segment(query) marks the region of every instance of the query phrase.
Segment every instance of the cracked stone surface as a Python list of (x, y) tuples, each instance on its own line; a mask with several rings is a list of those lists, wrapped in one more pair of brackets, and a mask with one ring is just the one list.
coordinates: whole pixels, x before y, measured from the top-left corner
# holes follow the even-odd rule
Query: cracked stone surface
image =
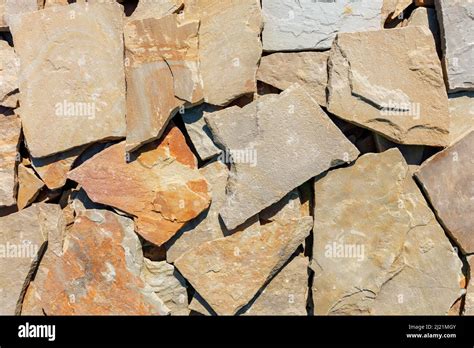
[(315, 182), (316, 196), (313, 257), (311, 266), (315, 273), (313, 285), (313, 297), (315, 314), (416, 315), (446, 315), (454, 302), (462, 295), (462, 263), (414, 181), (409, 175), (408, 167), (397, 149), (392, 149), (380, 154), (368, 154), (361, 157), (353, 166), (331, 172), (325, 177)]

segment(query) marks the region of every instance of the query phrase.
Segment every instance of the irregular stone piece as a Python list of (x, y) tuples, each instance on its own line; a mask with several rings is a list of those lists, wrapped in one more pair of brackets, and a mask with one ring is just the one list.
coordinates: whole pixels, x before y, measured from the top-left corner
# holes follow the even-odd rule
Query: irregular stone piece
[(255, 76), (262, 51), (260, 35), (263, 24), (259, 0), (185, 0), (184, 20), (189, 18), (200, 20), (199, 39), (199, 50), (200, 70), (203, 84), (205, 101), (210, 104), (223, 106), (246, 94), (255, 93), (257, 89)]
[(204, 115), (210, 112), (214, 112), (218, 108), (207, 104), (201, 105), (186, 111), (182, 116), (186, 129), (199, 156), (202, 161), (208, 160), (220, 154), (221, 150), (216, 146), (212, 140), (212, 135), (204, 119)]
[(381, 136), (377, 134), (374, 134), (374, 141), (378, 152), (384, 152), (389, 149), (394, 148), (398, 148), (408, 165), (411, 173), (413, 173), (417, 170), (424, 160), (425, 156), (425, 146), (409, 145), (404, 145), (396, 144)]
[(474, 149), (474, 131), (469, 134), (450, 147), (427, 160), (422, 166), (416, 176), (422, 186), (435, 210), (438, 217), (444, 226), (453, 238), (465, 253), (474, 253), (474, 217), (473, 213), (474, 209), (474, 161), (473, 157)]
[(31, 12), (38, 11), (38, 0), (4, 0), (4, 11), (3, 18), (6, 25), (9, 26), (11, 25), (11, 21), (14, 20), (14, 17), (20, 15)]
[(0, 207), (5, 206), (10, 206), (16, 204), (16, 164), (19, 154), (18, 149), (21, 130), (21, 124), (20, 120), (16, 115), (6, 116), (0, 113)]
[(447, 95), (433, 37), (428, 28), (416, 26), (388, 30), (339, 34), (334, 43), (332, 52), (329, 59), (328, 108), (330, 112), (343, 119), (382, 134), (397, 143), (415, 145), (446, 146), (449, 140), (449, 119)]
[(359, 152), (344, 136), (317, 104), (301, 86), (295, 84), (279, 95), (266, 95), (243, 108), (231, 107), (206, 116), (206, 120), (214, 136), (216, 142), (226, 149), (224, 157), (232, 163), (231, 175), (227, 187), (227, 201), (219, 213), (228, 229), (234, 229), (249, 218), (282, 198), (289, 192), (313, 177), (334, 166), (355, 160)]
[(470, 279), (467, 288), (464, 305), (464, 315), (470, 315), (470, 316), (474, 315), (474, 255), (472, 255), (467, 257), (468, 263), (469, 263), (470, 273)]
[(469, 1), (436, 0), (435, 3), (441, 33), (443, 53), (443, 59), (445, 68), (448, 87), (450, 91), (469, 90), (474, 90), (474, 68), (472, 63), (474, 59), (474, 2)]
[(143, 256), (140, 243), (133, 229), (133, 221), (108, 211), (90, 210), (78, 217), (67, 235), (62, 253), (55, 253), (49, 247), (42, 260), (35, 279), (30, 285), (25, 296), (22, 315), (88, 315), (136, 315), (167, 314), (168, 310), (163, 303), (140, 278), (140, 273), (143, 263)]
[(23, 209), (27, 206), (34, 201), (34, 199), (38, 196), (39, 192), (44, 185), (44, 184), (35, 174), (33, 170), (29, 168), (22, 164), (19, 164), (18, 169), (18, 192), (17, 203), (19, 210)]
[(151, 261), (145, 258), (142, 273), (143, 280), (147, 283), (170, 310), (171, 315), (189, 315), (187, 292), (185, 281), (180, 274), (176, 271), (174, 267), (165, 261), (157, 262)]
[(126, 19), (131, 20), (139, 20), (149, 18), (161, 18), (171, 14), (177, 12), (183, 4), (182, 0), (144, 0), (138, 2), (138, 4), (131, 16)]
[(19, 113), (23, 124), (23, 130), (28, 148), (33, 157), (45, 157), (76, 147), (104, 139), (119, 138), (125, 136), (125, 84), (123, 64), (123, 41), (122, 37), (123, 25), (121, 5), (114, 2), (101, 3), (75, 4), (50, 8), (18, 16), (11, 26), (16, 51), (22, 63), (20, 69), (20, 99), (21, 109)]
[(245, 313), (245, 315), (307, 315), (306, 307), (308, 292), (308, 267), (309, 263), (308, 258), (301, 256), (297, 256), (284, 267), (270, 282), (263, 290)]
[(381, 13), (383, 0), (361, 1), (342, 0), (337, 2), (304, 0), (263, 0), (263, 11), (265, 24), (262, 34), (264, 51), (312, 50), (322, 50), (329, 49), (335, 37), (338, 32), (349, 32), (382, 29), (382, 22)]
[(258, 80), (275, 87), (281, 90), (285, 90), (293, 84), (298, 83), (307, 89), (308, 93), (322, 106), (326, 106), (326, 90), (328, 77), (327, 72), (327, 62), (329, 54), (326, 52), (299, 52), (295, 53), (276, 53), (262, 57), (257, 75)]
[(474, 92), (461, 92), (453, 94), (449, 94), (450, 127), (450, 144), (454, 143), (461, 138), (474, 129)]
[(198, 37), (199, 21), (191, 21), (180, 24), (177, 15), (173, 14), (160, 19), (150, 18), (128, 22), (124, 30), (127, 59), (127, 151), (131, 152), (143, 144), (159, 138), (166, 128), (169, 121), (186, 102), (193, 104), (201, 102), (203, 98), (201, 81), (198, 70)]
[(423, 26), (429, 28), (433, 35), (438, 48), (438, 42), (440, 42), (439, 24), (437, 19), (436, 10), (432, 8), (420, 7), (414, 10), (411, 14), (409, 18), (406, 23), (407, 26)]
[(35, 204), (35, 205), (16, 213), (0, 218), (0, 315), (14, 315), (16, 306), (28, 275), (31, 270), (33, 261), (37, 256), (44, 242), (53, 234), (60, 235), (64, 232), (65, 226), (59, 206), (50, 204)]
[(5, 41), (0, 41), (0, 105), (7, 107), (16, 107), (16, 99), (12, 101), (12, 95), (15, 95), (18, 88), (19, 60), (13, 48)]
[(236, 233), (228, 237), (217, 239), (198, 246), (181, 256), (175, 261), (175, 265), (185, 277), (218, 315), (233, 315), (250, 301), (261, 287), (282, 267), (291, 255), (304, 240), (311, 230), (312, 219), (308, 216), (300, 219), (283, 223), (275, 222), (262, 226), (260, 232), (252, 229)]
[(197, 163), (196, 159), (187, 145), (184, 136), (173, 124), (160, 140), (146, 145), (139, 154), (132, 156), (128, 162), (125, 153), (125, 143), (123, 142), (109, 147), (69, 173), (68, 178), (79, 183), (87, 193), (92, 201), (114, 207), (134, 216), (136, 225), (136, 231), (145, 239), (157, 245), (161, 245), (174, 235), (183, 225), (197, 216), (209, 206), (210, 200), (207, 182), (197, 169)]
[(409, 173), (408, 168), (400, 152), (395, 148), (380, 154), (368, 154), (363, 156), (351, 167), (330, 172), (326, 177), (316, 181), (315, 226), (312, 267), (315, 272), (313, 287), (314, 314), (433, 315), (445, 315), (463, 292), (460, 282), (463, 278), (461, 261)]
[(383, 22), (390, 21), (391, 21), (397, 18), (402, 19), (403, 15), (403, 13), (406, 9), (408, 6), (412, 4), (413, 0), (384, 0), (383, 3), (382, 12), (383, 18)]

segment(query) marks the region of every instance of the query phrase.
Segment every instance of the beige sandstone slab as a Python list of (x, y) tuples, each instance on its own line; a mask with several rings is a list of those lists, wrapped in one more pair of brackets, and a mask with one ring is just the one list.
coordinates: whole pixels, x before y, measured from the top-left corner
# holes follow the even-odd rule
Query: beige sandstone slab
[(30, 152), (33, 157), (43, 157), (51, 155), (100, 140), (119, 138), (125, 136), (125, 84), (123, 63), (123, 15), (121, 4), (109, 2), (100, 4), (72, 4), (68, 6), (54, 7), (20, 16), (11, 25), (15, 48), (20, 58), (20, 92), (21, 116), (26, 143)]
[(171, 126), (161, 140), (147, 144), (138, 154), (129, 157), (127, 162), (125, 141), (109, 147), (96, 155), (69, 173), (68, 178), (79, 183), (92, 201), (114, 207), (133, 216), (136, 224), (136, 231), (145, 239), (157, 245), (161, 245), (173, 236), (178, 230), (208, 207), (210, 203), (210, 196), (206, 179), (200, 174), (197, 168), (197, 160), (187, 145), (184, 137), (177, 127)]
[(462, 294), (462, 263), (450, 242), (411, 176), (401, 153), (395, 148), (380, 154), (368, 154), (361, 157), (353, 166), (333, 171), (315, 183), (315, 226), (312, 267), (315, 272), (313, 284), (313, 297), (315, 314), (414, 315), (446, 315), (451, 307)]
[(44, 185), (44, 183), (39, 179), (31, 168), (29, 168), (22, 164), (19, 164), (18, 169), (18, 194), (17, 201), (18, 209), (23, 209), (27, 206), (34, 201), (34, 199), (38, 196), (39, 192)]
[(449, 94), (450, 127), (450, 144), (454, 143), (470, 132), (474, 130), (474, 92), (458, 92), (460, 93)]
[(16, 204), (16, 187), (17, 183), (16, 176), (16, 165), (19, 158), (19, 144), (21, 128), (21, 124), (20, 120), (16, 115), (6, 116), (0, 113), (0, 207), (5, 206), (10, 206)]
[(126, 19), (131, 20), (139, 20), (149, 18), (161, 18), (176, 12), (181, 8), (183, 4), (183, 0), (140, 0), (138, 4), (131, 16)]
[(470, 269), (470, 279), (467, 288), (467, 292), (465, 297), (464, 310), (464, 315), (468, 315), (470, 316), (474, 315), (474, 282), (473, 278), (474, 274), (474, 255), (472, 255), (467, 257), (467, 259)]
[(388, 30), (339, 34), (334, 43), (332, 52), (329, 59), (328, 110), (340, 118), (381, 134), (398, 143), (415, 145), (446, 146), (449, 142), (449, 116), (447, 95), (440, 63), (436, 51), (433, 37), (428, 28), (413, 26)]

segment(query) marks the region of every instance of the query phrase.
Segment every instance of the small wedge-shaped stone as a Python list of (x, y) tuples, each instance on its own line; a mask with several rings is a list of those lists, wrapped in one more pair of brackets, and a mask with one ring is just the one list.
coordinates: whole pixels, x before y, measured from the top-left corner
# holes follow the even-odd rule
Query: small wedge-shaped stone
[(19, 164), (18, 169), (18, 194), (17, 201), (18, 209), (23, 209), (31, 203), (36, 198), (44, 184), (36, 175), (32, 169), (27, 167), (23, 164)]
[(120, 4), (113, 2), (105, 3), (88, 3), (54, 7), (18, 16), (11, 25), (15, 48), (20, 60), (20, 101), (23, 130), (28, 148), (33, 157), (44, 157), (100, 140), (118, 138), (125, 136), (125, 83), (123, 63), (123, 13)]
[(0, 206), (10, 206), (16, 204), (16, 164), (19, 154), (18, 148), (21, 130), (21, 124), (20, 120), (16, 115), (6, 116), (0, 113)]
[(291, 0), (263, 0), (263, 10), (265, 25), (262, 35), (264, 51), (308, 50), (312, 49), (319, 50), (329, 49), (335, 36), (339, 32), (349, 32), (382, 29), (382, 22), (381, 13), (383, 0), (360, 1), (342, 0), (335, 1)]
[(285, 263), (311, 231), (312, 217), (305, 217), (300, 219), (281, 223), (277, 221), (261, 226), (260, 231), (251, 229), (236, 233), (230, 236), (205, 243), (191, 250), (177, 259), (175, 265), (183, 275), (218, 315), (233, 315), (250, 301), (258, 291)]
[(78, 217), (66, 236), (63, 253), (55, 253), (49, 247), (41, 262), (34, 281), (30, 284), (24, 299), (22, 315), (138, 315), (167, 314), (168, 310), (163, 303), (139, 277), (143, 263), (143, 256), (139, 240), (133, 229), (133, 221), (129, 219), (105, 210), (88, 210)]
[(449, 141), (449, 116), (447, 95), (440, 64), (436, 51), (433, 36), (428, 28), (415, 26), (389, 30), (339, 34), (335, 41), (329, 60), (328, 111), (348, 121), (382, 134), (398, 143), (416, 145), (446, 146)]
[(260, 36), (263, 22), (259, 0), (185, 0), (184, 19), (188, 18), (200, 20), (199, 39), (199, 52), (200, 68), (203, 84), (205, 101), (210, 104), (224, 106), (243, 95), (256, 92), (257, 88), (255, 79), (257, 68), (262, 52), (262, 47)]
[(152, 289), (164, 303), (170, 311), (171, 315), (189, 315), (187, 291), (184, 278), (174, 269), (176, 268), (165, 261), (155, 262), (145, 258), (144, 261), (144, 266), (142, 270), (142, 278)]
[(452, 144), (463, 137), (468, 133), (474, 130), (474, 92), (458, 92), (460, 93), (449, 94), (450, 129), (450, 144)]
[(315, 226), (312, 267), (315, 272), (313, 287), (314, 314), (433, 315), (445, 315), (463, 292), (460, 284), (463, 278), (461, 261), (420, 191), (409, 173), (408, 167), (398, 149), (392, 149), (380, 154), (368, 154), (363, 156), (351, 167), (333, 171), (315, 183)]
[(283, 198), (285, 195), (311, 178), (337, 165), (352, 161), (357, 158), (359, 152), (344, 136), (306, 91), (300, 85), (294, 85), (279, 95), (266, 95), (242, 108), (232, 107), (207, 115), (206, 120), (214, 136), (214, 140), (226, 148), (225, 159), (230, 159), (232, 163), (231, 176), (228, 183), (226, 202), (220, 213), (227, 228), (232, 230), (260, 211)]
[(474, 67), (473, 63), (474, 59), (474, 2), (467, 0), (435, 0), (436, 11), (438, 16), (438, 20), (440, 25), (444, 62), (446, 69), (448, 86), (450, 91), (467, 90), (474, 90)]
[(262, 291), (260, 294), (245, 313), (245, 315), (307, 315), (306, 309), (308, 293), (308, 269), (309, 263), (308, 258), (301, 256), (297, 256), (284, 267), (271, 281)]
[(297, 83), (305, 87), (309, 94), (322, 106), (326, 106), (326, 90), (328, 77), (327, 70), (327, 62), (329, 54), (325, 52), (298, 52), (296, 53), (276, 53), (262, 57), (257, 74), (258, 80), (282, 90), (289, 88), (292, 84)]
[(10, 98), (15, 92), (18, 88), (18, 82), (19, 68), (20, 62), (13, 48), (5, 41), (0, 41), (0, 105), (7, 107), (12, 107), (16, 107), (16, 101), (13, 106), (12, 106)]
[(40, 203), (19, 212), (0, 218), (0, 315), (14, 315), (17, 303), (28, 275), (31, 270), (33, 262), (41, 248), (44, 242), (48, 240), (50, 236), (54, 235), (58, 236), (63, 234), (65, 229), (65, 224), (59, 205), (46, 204)]
[(136, 224), (136, 231), (147, 240), (157, 245), (161, 245), (174, 235), (183, 225), (197, 216), (209, 206), (210, 200), (207, 181), (199, 172), (197, 168), (197, 160), (187, 145), (183, 134), (173, 124), (160, 140), (148, 144), (135, 156), (131, 156), (128, 163), (125, 154), (125, 146), (124, 142), (109, 147), (70, 172), (68, 177), (81, 185), (92, 201), (114, 207), (134, 216)]
[(473, 131), (450, 147), (432, 157), (423, 164), (416, 176), (425, 191), (441, 222), (450, 234), (465, 253), (474, 253), (474, 159), (473, 155), (474, 151), (474, 131)]

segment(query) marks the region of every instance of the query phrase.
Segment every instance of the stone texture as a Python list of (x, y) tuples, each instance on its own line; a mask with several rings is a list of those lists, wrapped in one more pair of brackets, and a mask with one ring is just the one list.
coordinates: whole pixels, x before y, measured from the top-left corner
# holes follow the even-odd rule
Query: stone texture
[(467, 288), (467, 292), (465, 297), (464, 308), (464, 313), (462, 314), (472, 316), (474, 315), (474, 255), (472, 255), (467, 257), (468, 265), (469, 263), (470, 279)]
[(283, 198), (286, 194), (311, 178), (336, 165), (352, 161), (358, 156), (358, 151), (344, 136), (317, 104), (301, 86), (295, 85), (278, 95), (266, 95), (243, 108), (231, 107), (206, 116), (206, 120), (213, 134), (215, 141), (227, 150), (224, 158), (231, 154), (232, 165), (231, 174), (227, 187), (227, 201), (219, 213), (228, 229), (233, 229), (260, 211)]
[(449, 140), (449, 119), (447, 95), (443, 79), (441, 67), (438, 59), (432, 34), (427, 28), (416, 26), (388, 30), (339, 34), (334, 43), (332, 52), (329, 59), (328, 110), (337, 116), (383, 135), (397, 143), (415, 145), (446, 146)]
[(452, 144), (474, 129), (474, 92), (460, 92), (453, 94), (449, 94), (450, 127), (450, 144)]
[(408, 168), (397, 148), (380, 154), (368, 154), (363, 156), (351, 167), (333, 171), (315, 183), (316, 200), (315, 213), (315, 227), (312, 268), (315, 272), (313, 287), (314, 314), (433, 315), (446, 315), (454, 302), (462, 295), (462, 263), (415, 183), (408, 173)]
[(186, 111), (182, 116), (187, 132), (201, 160), (205, 161), (217, 156), (222, 152), (214, 143), (212, 139), (212, 135), (205, 121), (204, 116), (207, 113), (216, 111), (218, 108), (215, 107), (208, 104), (203, 104), (201, 105)]
[(389, 22), (394, 20), (398, 18), (398, 19), (402, 19), (403, 13), (408, 6), (412, 4), (413, 0), (384, 0), (383, 3), (382, 12), (383, 22), (389, 21)]
[(163, 303), (139, 277), (143, 263), (143, 256), (140, 243), (133, 229), (133, 221), (110, 212), (98, 210), (89, 210), (78, 218), (66, 236), (63, 253), (55, 253), (49, 247), (42, 260), (36, 276), (26, 293), (22, 313), (24, 315), (92, 315), (96, 314), (107, 315), (136, 315), (167, 314), (168, 310)]
[(44, 8), (52, 7), (57, 6), (61, 6), (68, 5), (68, 0), (45, 0), (44, 4)]
[(108, 2), (100, 4), (72, 4), (68, 6), (54, 7), (20, 16), (11, 25), (15, 48), (22, 63), (20, 67), (20, 114), (27, 145), (32, 157), (43, 157), (100, 140), (123, 137), (125, 133), (125, 84), (123, 64), (122, 13), (121, 6), (116, 3)]
[(377, 152), (384, 152), (392, 148), (397, 148), (401, 153), (408, 165), (411, 173), (413, 173), (417, 170), (424, 160), (425, 156), (425, 147), (416, 145), (402, 145), (394, 143), (387, 139), (377, 134), (374, 134), (374, 140)]
[(184, 278), (174, 269), (176, 268), (165, 261), (157, 262), (151, 261), (145, 258), (142, 273), (143, 280), (147, 283), (170, 310), (171, 315), (189, 315), (187, 291)]
[(160, 140), (147, 144), (140, 153), (130, 157), (128, 162), (125, 153), (125, 143), (123, 142), (109, 147), (69, 173), (68, 178), (79, 183), (87, 193), (92, 201), (117, 208), (135, 217), (136, 231), (147, 240), (157, 245), (161, 245), (174, 235), (184, 224), (197, 216), (209, 206), (210, 200), (207, 182), (197, 169), (197, 163), (196, 159), (187, 145), (184, 136), (173, 124)]
[(447, 76), (448, 87), (450, 91), (467, 90), (474, 90), (474, 68), (472, 63), (474, 59), (474, 2), (469, 1), (436, 0), (435, 5), (441, 32), (443, 55), (443, 59)]
[(276, 53), (262, 57), (257, 74), (258, 80), (282, 90), (289, 88), (292, 84), (297, 83), (305, 87), (309, 94), (322, 106), (326, 106), (326, 90), (328, 77), (327, 72), (327, 62), (329, 54), (326, 52), (298, 52), (296, 53)]
[(48, 240), (53, 235), (59, 236), (64, 233), (65, 226), (59, 206), (48, 204), (36, 204), (24, 210), (4, 217), (0, 217), (0, 315), (14, 315), (16, 312), (16, 307), (24, 286), (26, 280), (32, 268), (32, 264), (37, 256), (44, 242)]
[(218, 315), (232, 315), (236, 313), (250, 301), (258, 291), (285, 263), (310, 232), (312, 220), (309, 216), (303, 218), (283, 222), (277, 221), (261, 226), (260, 231), (253, 229), (244, 230), (227, 237), (218, 239), (204, 243), (181, 256), (175, 261), (175, 265), (183, 275)]
[(264, 51), (314, 50), (320, 50), (329, 49), (335, 37), (338, 32), (349, 32), (382, 29), (382, 22), (381, 13), (383, 0), (363, 1), (356, 1), (345, 0), (334, 2), (329, 2), (306, 0), (263, 0), (263, 11), (265, 24), (262, 34)]
[(474, 210), (474, 160), (472, 155), (474, 151), (474, 130), (452, 146), (432, 157), (423, 164), (416, 176), (422, 186), (435, 210), (438, 217), (444, 226), (463, 251), (467, 253), (474, 253), (474, 216), (472, 213)]
[(136, 20), (140, 20), (148, 18), (161, 18), (171, 14), (177, 12), (183, 4), (183, 0), (140, 0), (138, 4), (133, 13), (128, 19), (129, 21)]
[[(17, 99), (12, 95), (16, 95), (16, 91), (18, 88), (19, 60), (13, 48), (5, 41), (0, 41), (0, 105), (7, 107), (16, 107), (16, 103)], [(14, 100), (11, 100), (13, 96)]]
[(29, 168), (22, 164), (19, 164), (18, 169), (18, 192), (17, 201), (18, 209), (23, 209), (31, 203), (32, 203), (39, 193), (44, 184), (36, 175), (33, 170)]
[(38, 10), (38, 0), (4, 0), (4, 9), (3, 16), (4, 22), (6, 26), (10, 26), (12, 22), (16, 16), (36, 11)]
[(435, 9), (431, 8), (421, 7), (417, 7), (412, 13), (408, 19), (406, 23), (407, 26), (423, 26), (429, 28), (433, 35), (438, 46), (440, 39), (439, 26)]
[(162, 18), (150, 18), (128, 22), (124, 29), (126, 51), (127, 101), (127, 151), (134, 151), (143, 144), (159, 138), (166, 128), (169, 121), (185, 103), (195, 104), (201, 102), (203, 98), (203, 91), (198, 69), (198, 37), (199, 21), (190, 21), (183, 23), (179, 23), (177, 14), (173, 14)]
[(260, 35), (263, 24), (259, 0), (185, 0), (184, 19), (195, 19), (200, 20), (199, 39), (199, 52), (200, 70), (203, 84), (205, 101), (210, 104), (224, 106), (243, 95), (256, 92), (257, 88), (255, 78), (258, 64), (262, 51)]
[(0, 207), (5, 206), (10, 206), (16, 204), (16, 164), (19, 154), (18, 150), (21, 130), (21, 123), (19, 119), (16, 115), (6, 116), (0, 113)]
[(245, 315), (307, 315), (306, 307), (308, 292), (308, 267), (309, 263), (308, 258), (301, 256), (297, 256), (284, 267), (271, 281), (262, 291), (260, 294), (245, 313)]

